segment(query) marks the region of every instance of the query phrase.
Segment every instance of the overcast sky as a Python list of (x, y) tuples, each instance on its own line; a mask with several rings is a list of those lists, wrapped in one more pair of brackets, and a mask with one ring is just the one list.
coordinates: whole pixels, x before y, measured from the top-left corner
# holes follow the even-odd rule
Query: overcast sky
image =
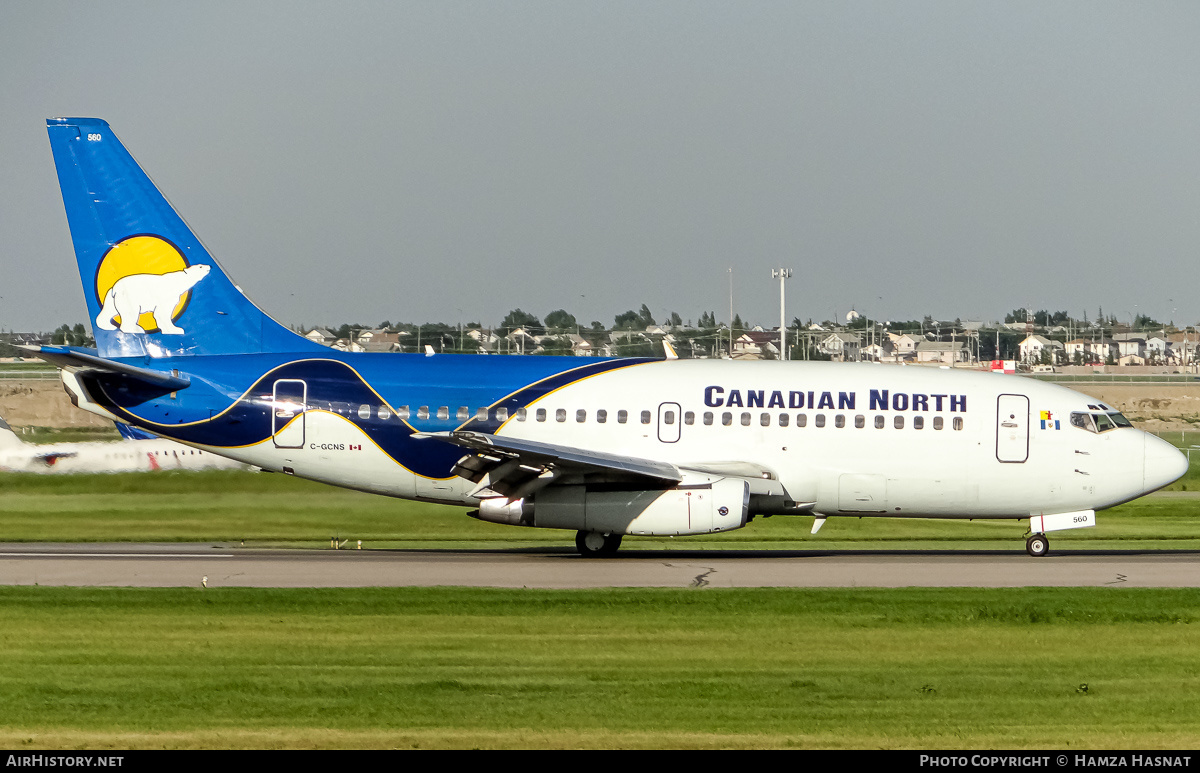
[(1192, 2), (514, 2), (61, 2), (5, 0), (0, 12), (0, 329), (37, 330), (85, 320), (86, 312), (45, 130), (47, 116), (104, 117), (236, 282), (267, 312), (286, 325), (474, 320), (493, 325), (516, 306), (540, 316), (562, 306), (585, 324), (646, 304), (660, 321), (672, 310), (693, 321), (705, 310), (727, 320), (730, 266), (737, 313), (766, 327), (779, 323), (777, 266), (795, 270), (787, 286), (787, 315), (822, 320), (855, 308), (870, 317), (994, 319), (1019, 306), (1126, 317), (1141, 313), (1182, 324), (1200, 321), (1200, 3)]

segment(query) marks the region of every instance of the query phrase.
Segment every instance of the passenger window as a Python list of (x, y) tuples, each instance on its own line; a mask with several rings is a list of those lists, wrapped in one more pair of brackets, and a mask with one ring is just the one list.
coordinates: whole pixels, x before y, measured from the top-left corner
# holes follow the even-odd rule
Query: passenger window
[(623, 409), (618, 411), (618, 423), (623, 424), (627, 423), (628, 417), (628, 411)]
[(732, 412), (722, 412), (722, 426), (730, 426), (732, 423)]
[[(428, 406), (420, 406), (418, 409), (418, 419), (425, 420), (429, 418), (429, 410)], [(359, 412), (360, 417), (362, 416), (364, 407), (369, 413), (369, 409), (367, 406), (363, 406)]]
[(762, 413), (760, 416), (760, 425), (764, 427), (770, 426), (771, 420), (771, 415), (768, 413)]
[(485, 407), (481, 407), (476, 410), (476, 415), (475, 417), (477, 421), (484, 422), (488, 421), (488, 409)]
[(703, 415), (703, 424), (706, 426), (710, 426), (713, 424), (714, 416), (712, 412), (705, 412)]
[(437, 418), (440, 420), (445, 420), (449, 418), (449, 408), (446, 406), (442, 406), (437, 409)]
[(364, 404), (359, 407), (358, 411), (358, 415), (360, 419), (369, 419), (371, 412), (370, 406)]
[(598, 409), (596, 413), (596, 421), (601, 424), (606, 423), (607, 417), (607, 411), (604, 409)]
[(536, 421), (541, 422), (545, 422), (547, 419), (547, 411), (543, 408), (538, 408), (536, 414)]
[(821, 428), (825, 426), (825, 414), (817, 414), (815, 417), (815, 427)]
[(897, 429), (903, 429), (905, 424), (904, 415), (896, 415), (894, 418), (894, 427)]
[(518, 422), (522, 422), (526, 421), (527, 413), (526, 408), (519, 408), (516, 412), (515, 417)]
[(790, 417), (787, 413), (779, 415), (779, 426), (783, 427), (787, 427), (789, 424)]
[(933, 430), (943, 430), (943, 417), (938, 416), (933, 418)]
[(835, 428), (844, 428), (845, 424), (845, 418), (843, 414), (839, 414), (835, 416)]
[(586, 421), (586, 409), (578, 409), (576, 412), (576, 423), (582, 423)]
[(684, 413), (684, 424), (690, 426), (694, 424), (695, 415), (694, 412), (688, 411)]
[(913, 427), (915, 430), (919, 430), (923, 429), (924, 423), (924, 418), (920, 416), (915, 416), (913, 422)]
[(742, 412), (740, 418), (740, 422), (742, 426), (749, 426), (751, 422), (751, 414), (748, 412)]
[(953, 420), (953, 430), (962, 430), (964, 425), (962, 417), (955, 417)]
[(508, 409), (503, 407), (496, 409), (496, 419), (501, 422), (507, 421), (509, 416)]
[(875, 428), (880, 429), (884, 428), (885, 424), (885, 417), (882, 415), (876, 415), (874, 420), (874, 424)]
[(798, 428), (802, 428), (806, 426), (807, 422), (807, 414), (798, 414), (796, 417), (796, 425)]
[(409, 419), (410, 413), (408, 405), (403, 405), (398, 408), (397, 413), (398, 418), (405, 420)]
[(468, 406), (459, 406), (456, 412), (456, 419), (460, 421), (467, 421), (470, 417), (470, 412)]
[(855, 415), (855, 428), (865, 428), (865, 417), (862, 415)]
[(384, 420), (388, 420), (391, 416), (391, 411), (385, 406), (381, 406), (378, 410), (377, 414), (379, 419)]
[(667, 425), (673, 425), (675, 421), (675, 415), (673, 411), (665, 411), (663, 414), (663, 423)]
[(556, 422), (565, 422), (566, 418), (566, 410), (561, 408), (556, 410), (555, 416)]
[(641, 413), (641, 422), (644, 426), (651, 423), (651, 412), (647, 410), (643, 410)]

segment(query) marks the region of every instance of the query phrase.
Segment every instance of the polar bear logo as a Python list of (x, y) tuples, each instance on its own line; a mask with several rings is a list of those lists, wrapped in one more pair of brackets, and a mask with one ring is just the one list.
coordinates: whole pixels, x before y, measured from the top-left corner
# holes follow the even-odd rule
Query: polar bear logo
[(95, 321), (98, 328), (111, 331), (119, 328), (114, 322), (115, 317), (120, 316), (119, 330), (125, 333), (151, 333), (138, 322), (140, 315), (151, 314), (160, 332), (164, 334), (178, 335), (186, 332), (174, 324), (172, 317), (184, 294), (209, 274), (210, 265), (193, 265), (184, 269), (161, 274), (132, 274), (123, 277), (116, 282), (105, 296), (102, 309)]

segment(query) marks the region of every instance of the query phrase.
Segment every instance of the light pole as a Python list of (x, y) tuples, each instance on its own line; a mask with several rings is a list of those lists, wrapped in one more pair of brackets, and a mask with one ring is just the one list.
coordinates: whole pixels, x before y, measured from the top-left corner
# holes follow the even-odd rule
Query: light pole
[(733, 293), (733, 280), (732, 267), (728, 267), (729, 279), (729, 294), (730, 308), (729, 315), (730, 325), (729, 329), (730, 333), (729, 338), (729, 356), (732, 360), (733, 350), (733, 324), (734, 316)]
[(786, 330), (785, 319), (785, 281), (793, 275), (791, 269), (781, 268), (772, 270), (772, 278), (778, 278), (780, 282), (780, 357), (781, 361), (788, 359)]

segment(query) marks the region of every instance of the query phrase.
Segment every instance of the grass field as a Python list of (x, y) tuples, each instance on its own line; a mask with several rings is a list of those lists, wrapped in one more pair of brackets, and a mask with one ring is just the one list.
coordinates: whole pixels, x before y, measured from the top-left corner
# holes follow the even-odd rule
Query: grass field
[(1197, 748), (1200, 744), (1199, 591), (1141, 589), (757, 590), (510, 591), (458, 589), (254, 590), (0, 588), (0, 644), (6, 665), (0, 677), (0, 744), (8, 748), (254, 747), (683, 748)]
[[(344, 490), (280, 475), (229, 471), (58, 476), (7, 473), (0, 480), (0, 541), (166, 541), (240, 543), (257, 546), (328, 547), (332, 538), (364, 542), (365, 548), (512, 548), (559, 547), (573, 550), (574, 532), (502, 526), (469, 519), (464, 508), (417, 503)], [(742, 530), (714, 536), (671, 539), (628, 538), (622, 550), (678, 548), (685, 549), (982, 549), (1023, 550), (1027, 522), (872, 518), (832, 518), (817, 535), (809, 535), (812, 517), (758, 518)], [(1053, 549), (1200, 549), (1200, 457), (1187, 476), (1169, 488), (1178, 493), (1148, 497), (1098, 514), (1098, 527), (1052, 534)]]
[[(1103, 589), (740, 589), (543, 591), (479, 589), (95, 589), (0, 587), (0, 746), (11, 748), (1014, 748), (1197, 748), (1200, 741), (1200, 590)], [(332, 488), (281, 475), (213, 472), (68, 476), (6, 475), (0, 478), (0, 541), (197, 541), (328, 548), (330, 538), (363, 539), (365, 547), (573, 549), (573, 533), (499, 526), (467, 519), (464, 509), (407, 502)], [(723, 536), (673, 540), (626, 540), (626, 549), (1022, 549), (1025, 523), (833, 518), (817, 536), (808, 535), (811, 518), (775, 517)], [(1098, 528), (1053, 534), (1054, 550), (1200, 548), (1200, 464), (1167, 493), (1101, 513)]]

